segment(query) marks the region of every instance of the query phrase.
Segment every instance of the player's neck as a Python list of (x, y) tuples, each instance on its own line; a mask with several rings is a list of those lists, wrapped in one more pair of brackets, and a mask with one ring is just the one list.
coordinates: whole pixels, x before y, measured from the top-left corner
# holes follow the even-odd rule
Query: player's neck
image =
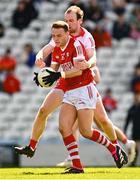
[(70, 36), (69, 35), (66, 41), (64, 45), (63, 43), (62, 47), (61, 45), (60, 48), (63, 52), (66, 48), (70, 40)]
[(79, 36), (80, 34), (81, 28), (82, 27), (78, 28), (76, 32), (71, 33), (72, 36)]

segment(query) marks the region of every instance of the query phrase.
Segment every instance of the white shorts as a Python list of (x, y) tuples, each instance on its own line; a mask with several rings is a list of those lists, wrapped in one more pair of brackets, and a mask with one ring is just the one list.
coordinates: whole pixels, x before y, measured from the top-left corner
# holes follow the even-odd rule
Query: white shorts
[(68, 91), (64, 94), (63, 103), (67, 103), (73, 105), (71, 106), (75, 106), (77, 110), (84, 109), (94, 109), (96, 108), (96, 104), (99, 97), (99, 94), (94, 84), (92, 83), (88, 84), (90, 85), (83, 86), (79, 88), (73, 89), (75, 90), (70, 90)]

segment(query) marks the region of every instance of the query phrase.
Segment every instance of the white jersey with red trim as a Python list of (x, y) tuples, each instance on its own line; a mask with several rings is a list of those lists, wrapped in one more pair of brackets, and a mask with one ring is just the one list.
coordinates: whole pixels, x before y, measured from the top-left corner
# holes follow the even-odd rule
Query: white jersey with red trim
[(80, 32), (78, 36), (73, 36), (71, 35), (74, 39), (78, 40), (84, 45), (85, 49), (88, 49), (95, 48), (95, 42), (93, 36), (92, 37), (91, 33), (89, 33), (86, 29), (81, 27)]

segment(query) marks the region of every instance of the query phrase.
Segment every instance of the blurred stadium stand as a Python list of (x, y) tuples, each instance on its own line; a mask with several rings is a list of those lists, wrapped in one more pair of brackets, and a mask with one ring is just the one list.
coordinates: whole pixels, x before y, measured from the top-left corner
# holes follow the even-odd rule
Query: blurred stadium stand
[[(2, 55), (7, 47), (11, 47), (13, 54), (18, 59), (18, 65), (15, 72), (21, 81), (22, 85), (22, 91), (11, 96), (0, 91), (0, 136), (1, 142), (12, 142), (20, 144), (25, 144), (28, 142), (31, 132), (32, 124), (38, 109), (49, 90), (36, 87), (32, 80), (33, 78), (33, 72), (38, 69), (35, 67), (31, 69), (25, 65), (20, 63), (20, 57), (22, 49), (25, 43), (31, 42), (34, 46), (36, 52), (45, 44), (47, 43), (50, 37), (50, 25), (54, 20), (63, 19), (63, 13), (68, 6), (68, 2), (63, 1), (56, 5), (48, 2), (43, 2), (38, 5), (39, 15), (38, 19), (32, 21), (27, 29), (19, 31), (11, 27), (11, 15), (17, 4), (18, 0), (12, 0), (12, 4), (10, 0), (0, 0), (0, 21), (2, 21), (6, 29), (5, 36), (0, 39), (0, 56)], [(134, 66), (138, 61), (140, 54), (140, 39), (137, 41), (129, 38), (125, 38), (120, 41), (113, 39), (113, 46), (111, 49), (106, 47), (98, 49), (97, 54), (98, 64), (102, 77), (101, 83), (97, 87), (101, 95), (109, 86), (113, 91), (114, 95), (118, 101), (118, 109), (111, 114), (111, 118), (114, 124), (118, 125), (121, 129), (123, 127), (124, 121), (127, 111), (133, 100), (133, 96), (129, 89), (130, 85), (129, 84), (131, 76), (133, 72)], [(47, 142), (55, 143), (61, 142), (61, 137), (58, 131), (58, 120), (59, 108), (49, 118), (46, 129), (47, 133), (44, 133), (41, 141), (41, 145)], [(31, 161), (26, 158), (22, 158), (22, 165), (34, 165), (34, 159)], [(64, 151), (60, 147), (61, 153), (60, 155), (56, 153), (55, 155), (59, 157), (58, 160), (63, 160), (64, 156)], [(47, 160), (47, 154), (45, 158), (46, 162), (38, 165), (53, 165), (54, 161), (50, 163)], [(108, 156), (102, 165), (111, 165)], [(53, 145), (50, 151), (52, 152), (59, 146)], [(47, 147), (42, 146), (41, 152), (47, 151)], [(36, 159), (40, 162), (42, 158), (39, 159), (39, 148)], [(95, 145), (91, 149), (95, 155), (96, 150)], [(95, 157), (97, 162), (96, 165), (101, 165)], [(87, 162), (87, 165), (91, 165), (91, 162)], [(84, 138), (80, 140), (84, 143)], [(127, 135), (130, 136), (130, 130)]]

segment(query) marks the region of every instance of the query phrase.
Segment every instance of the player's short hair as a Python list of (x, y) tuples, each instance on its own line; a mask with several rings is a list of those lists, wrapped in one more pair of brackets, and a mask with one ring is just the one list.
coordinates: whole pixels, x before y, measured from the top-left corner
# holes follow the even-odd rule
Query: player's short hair
[(57, 28), (55, 29), (62, 28), (63, 28), (65, 32), (69, 31), (69, 27), (67, 23), (63, 21), (56, 21), (52, 24), (52, 28)]
[(84, 14), (83, 10), (79, 9), (81, 8), (75, 5), (74, 6), (70, 6), (65, 12), (65, 14), (72, 12), (76, 13), (77, 19), (78, 21), (78, 19), (82, 19), (83, 21)]

